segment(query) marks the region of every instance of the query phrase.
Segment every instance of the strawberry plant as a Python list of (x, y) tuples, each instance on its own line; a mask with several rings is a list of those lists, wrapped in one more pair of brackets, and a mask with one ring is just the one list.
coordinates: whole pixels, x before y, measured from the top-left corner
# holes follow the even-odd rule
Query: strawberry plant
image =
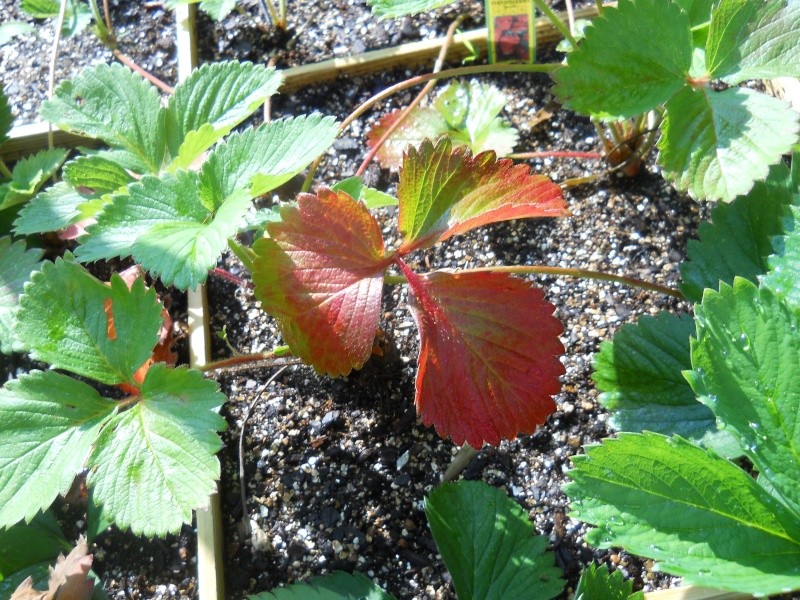
[[(586, 450), (586, 455), (575, 459), (568, 488), (574, 516), (597, 526), (587, 539), (600, 547), (619, 546), (658, 561), (661, 569), (697, 584), (764, 596), (799, 589), (800, 523), (797, 494), (798, 368), (800, 357), (797, 286), (797, 222), (800, 199), (800, 165), (796, 154), (790, 171), (781, 165), (773, 168), (769, 179), (732, 203), (719, 205), (713, 212), (713, 222), (700, 229), (700, 240), (689, 247), (689, 260), (682, 267), (686, 297), (696, 301), (694, 318), (665, 314), (623, 328), (611, 342), (605, 342), (597, 359), (595, 378), (617, 428), (645, 433), (627, 433)], [(752, 462), (757, 480), (727, 459), (745, 456)]]

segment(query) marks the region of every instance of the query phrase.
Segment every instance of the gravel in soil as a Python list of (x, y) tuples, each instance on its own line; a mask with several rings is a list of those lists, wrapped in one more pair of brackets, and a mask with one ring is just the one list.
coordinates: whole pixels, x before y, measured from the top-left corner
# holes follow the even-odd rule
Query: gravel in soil
[[(437, 484), (457, 449), (418, 422), (413, 404), (417, 334), (401, 286), (384, 291), (382, 356), (376, 356), (362, 370), (340, 379), (319, 378), (309, 367), (292, 366), (262, 393), (262, 385), (275, 370), (251, 369), (217, 376), (230, 400), (223, 411), (231, 427), (224, 435), (222, 494), (228, 598), (337, 569), (363, 571), (399, 598), (454, 599), (452, 586), (429, 533), (422, 508), (423, 496)], [(572, 588), (582, 565), (592, 560), (608, 563), (633, 578), (638, 590), (672, 585), (674, 579), (652, 571), (652, 564), (618, 551), (594, 551), (583, 542), (585, 526), (567, 517), (567, 500), (561, 490), (572, 454), (610, 434), (590, 380), (592, 355), (622, 324), (661, 310), (686, 310), (690, 307), (658, 294), (591, 281), (546, 277), (538, 278), (564, 325), (565, 369), (557, 410), (535, 434), (482, 450), (462, 475), (501, 487), (527, 510), (538, 533), (547, 535)], [(451, 240), (417, 256), (417, 268), (464, 268), (497, 264), (542, 264), (603, 270), (676, 286), (687, 239), (694, 236), (703, 208), (669, 188), (651, 164), (635, 180), (608, 178), (568, 192), (571, 219), (510, 222), (491, 226)], [(237, 27), (201, 20), (200, 39), (215, 40), (200, 52), (208, 60), (234, 55), (263, 62), (264, 47), (296, 41), (278, 64), (292, 65), (362, 49), (441, 34), (453, 16), (424, 20), (369, 22), (362, 2), (338, 2), (342, 23), (314, 34), (321, 20), (299, 8), (312, 3), (297, 3), (293, 37), (287, 40), (257, 24), (258, 17), (241, 17)], [(110, 529), (97, 540), (95, 566), (112, 598), (192, 598), (196, 595), (194, 533), (187, 525), (179, 535), (149, 542)], [(599, 146), (593, 126), (562, 111), (538, 125), (533, 117), (551, 102), (547, 78), (517, 75), (490, 79), (511, 97), (505, 116), (520, 130), (519, 150), (594, 150)], [(209, 282), (213, 333), (226, 332), (230, 344), (239, 352), (265, 352), (281, 342), (276, 324), (263, 313), (248, 291), (216, 278)], [(159, 8), (122, 0), (111, 5), (116, 24), (127, 30), (123, 50), (167, 81), (174, 81), (169, 15)], [(343, 81), (276, 98), (272, 103), (273, 118), (318, 111), (341, 117), (375, 92), (414, 73), (398, 69), (372, 78)], [(328, 153), (316, 183), (330, 184), (354, 172), (364, 153), (364, 133), (378, 115), (410, 102), (410, 92), (394, 97), (369, 117), (358, 120)], [(35, 81), (46, 81), (47, 27), (40, 38), (25, 39), (18, 58), (3, 52), (0, 72), (3, 82), (22, 81), (22, 66), (27, 60)], [(540, 160), (531, 162), (532, 168), (559, 181), (604, 169), (600, 163)], [(60, 78), (74, 73), (69, 65), (111, 58), (102, 47), (92, 54), (84, 36), (79, 51), (62, 50)], [(27, 121), (44, 95), (44, 87), (20, 83), (15, 115)], [(395, 179), (373, 164), (365, 174), (369, 185), (392, 191)], [(394, 210), (379, 213), (387, 245), (397, 245)], [(250, 414), (244, 429), (244, 479), (240, 483), (237, 446), (248, 409)], [(230, 355), (228, 345), (215, 335), (215, 357)], [(235, 259), (225, 257), (222, 266), (245, 277)], [(0, 18), (19, 18), (14, 7), (2, 6)], [(22, 367), (14, 356), (6, 369), (6, 378)], [(156, 29), (135, 23), (146, 17), (156, 19)], [(473, 1), (457, 9), (480, 14)], [(281, 198), (290, 199), (294, 190), (288, 185)], [(246, 505), (240, 501), (240, 484), (245, 486)], [(241, 5), (254, 15), (255, 3)]]
[[(233, 598), (336, 569), (362, 571), (399, 598), (448, 599), (456, 597), (427, 526), (421, 500), (441, 478), (457, 448), (417, 422), (413, 402), (418, 336), (401, 287), (385, 289), (381, 328), (386, 334), (383, 351), (361, 370), (341, 379), (321, 378), (306, 366), (292, 366), (267, 390), (261, 388), (275, 369), (256, 369), (218, 376), (231, 400), (224, 409), (230, 425), (223, 453), (222, 499), (225, 518), (226, 575)], [(537, 279), (564, 324), (565, 372), (557, 410), (534, 435), (482, 450), (462, 475), (501, 487), (526, 508), (538, 532), (549, 536), (558, 561), (573, 588), (582, 566), (593, 560), (607, 563), (633, 579), (637, 589), (651, 590), (674, 584), (673, 578), (652, 571), (652, 563), (615, 551), (592, 550), (582, 540), (587, 527), (567, 517), (567, 499), (561, 491), (570, 457), (610, 434), (590, 379), (592, 358), (602, 340), (609, 339), (622, 324), (661, 310), (686, 310), (690, 307), (665, 296), (596, 281), (544, 277)], [(540, 264), (601, 270), (676, 287), (687, 238), (693, 237), (701, 210), (694, 201), (675, 193), (650, 165), (635, 179), (606, 178), (566, 193), (573, 216), (567, 219), (514, 221), (487, 227), (450, 240), (415, 257), (418, 269), (465, 268), (496, 264)], [(547, 78), (516, 75), (490, 79), (510, 97), (508, 115), (520, 131), (520, 150), (594, 150), (598, 144), (592, 124), (560, 110), (546, 123), (530, 127), (531, 117), (551, 102)], [(262, 312), (248, 290), (214, 278), (209, 284), (213, 332), (224, 332), (236, 352), (265, 352), (281, 342), (276, 324)], [(342, 117), (342, 107), (355, 107), (376, 89), (412, 74), (400, 71), (344, 85), (325, 86), (273, 100), (273, 118), (317, 110)], [(364, 153), (364, 132), (376, 115), (357, 122), (330, 150), (316, 181), (329, 185), (354, 172)], [(532, 168), (558, 181), (603, 170), (603, 164), (544, 160), (532, 162)], [(380, 214), (387, 247), (398, 246), (394, 209)], [(247, 414), (244, 430), (244, 479), (247, 507), (241, 505), (237, 443)], [(367, 173), (368, 184), (391, 189), (393, 178), (373, 165)], [(396, 97), (380, 109), (382, 113), (409, 102), (412, 93)], [(215, 356), (229, 356), (231, 349), (217, 337)], [(235, 259), (225, 258), (225, 267), (246, 278)]]

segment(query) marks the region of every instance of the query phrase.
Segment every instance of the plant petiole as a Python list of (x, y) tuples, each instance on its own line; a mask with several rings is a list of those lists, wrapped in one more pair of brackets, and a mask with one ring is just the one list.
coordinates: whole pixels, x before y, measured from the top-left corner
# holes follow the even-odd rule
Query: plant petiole
[[(391, 86), (376, 94), (357, 107), (339, 126), (339, 135), (345, 130), (357, 119), (378, 103), (401, 91), (424, 84), (429, 81), (450, 78), (488, 73), (551, 73), (564, 65), (557, 63), (527, 64), (517, 64), (502, 63), (487, 65), (475, 65), (444, 70), (437, 73), (431, 73), (414, 77)], [(315, 174), (324, 157), (324, 154), (319, 156), (309, 167), (309, 171), (301, 189), (304, 193), (309, 190)]]
[(550, 158), (567, 158), (590, 159), (594, 159), (599, 160), (604, 158), (603, 154), (595, 152), (583, 152), (561, 151), (541, 151), (539, 152), (531, 152), (515, 153), (507, 155), (503, 158), (523, 160), (527, 159)]
[(11, 171), (3, 160), (4, 159), (0, 158), (0, 172), (4, 177), (8, 179), (12, 179), (12, 173)]
[(534, 0), (535, 5), (551, 22), (554, 26), (570, 43), (575, 50), (578, 45), (577, 41), (572, 34), (571, 30), (548, 5), (542, 0)]
[(270, 352), (265, 353), (245, 354), (215, 361), (194, 368), (204, 372), (251, 366), (271, 366), (297, 364), (301, 362), (299, 358), (295, 358), (289, 346), (277, 346)]

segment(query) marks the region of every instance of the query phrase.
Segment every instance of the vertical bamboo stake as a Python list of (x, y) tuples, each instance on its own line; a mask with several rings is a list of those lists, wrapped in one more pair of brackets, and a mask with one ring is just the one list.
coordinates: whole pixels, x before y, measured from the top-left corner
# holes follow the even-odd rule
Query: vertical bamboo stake
[[(200, 600), (221, 600), (225, 597), (224, 582), (222, 570), (222, 528), (220, 502), (218, 493), (214, 493), (210, 496), (207, 510), (196, 510), (197, 540), (198, 596)], [(210, 355), (210, 346), (207, 299), (205, 286), (198, 286), (196, 290), (188, 290), (188, 319), (190, 354), (190, 366), (200, 366), (208, 362)], [(178, 77), (178, 81), (184, 81), (198, 65), (197, 54), (195, 20), (195, 5), (180, 4), (175, 8)]]

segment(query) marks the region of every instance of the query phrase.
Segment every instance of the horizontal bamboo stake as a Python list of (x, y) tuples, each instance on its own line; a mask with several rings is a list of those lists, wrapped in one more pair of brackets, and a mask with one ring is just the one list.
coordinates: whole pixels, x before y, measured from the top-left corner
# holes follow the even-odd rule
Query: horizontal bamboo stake
[[(48, 125), (45, 121), (17, 126), (11, 129), (8, 140), (0, 148), (0, 156), (4, 159), (11, 162), (44, 149), (48, 147)], [(99, 143), (95, 140), (57, 129), (54, 129), (53, 134), (55, 147), (95, 146)]]
[(703, 587), (693, 586), (686, 586), (677, 588), (661, 590), (645, 593), (646, 600), (748, 600), (752, 598), (751, 595), (732, 592), (721, 591)]
[[(282, 70), (284, 81), (281, 92), (286, 93), (321, 82), (334, 80), (341, 75), (353, 77), (398, 67), (412, 67), (430, 63), (435, 59), (445, 41), (445, 37), (409, 43), (397, 47), (366, 52), (358, 55), (332, 59)], [(448, 61), (461, 59), (471, 54), (466, 44), (471, 44), (477, 53), (485, 53), (487, 45), (487, 28), (482, 28), (455, 35), (448, 54)], [(561, 39), (561, 35), (545, 16), (536, 20), (536, 39), (538, 47), (553, 44)], [(575, 17), (579, 19), (590, 19), (598, 15), (597, 8), (593, 5), (575, 11)], [(558, 16), (566, 20), (566, 12)]]

